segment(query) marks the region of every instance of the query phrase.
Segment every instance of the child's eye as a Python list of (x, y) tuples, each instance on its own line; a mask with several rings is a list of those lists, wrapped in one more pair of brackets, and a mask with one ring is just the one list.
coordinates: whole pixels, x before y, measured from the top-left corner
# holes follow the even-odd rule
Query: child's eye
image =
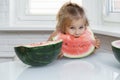
[(70, 29), (74, 29), (74, 27), (70, 27)]
[(79, 29), (83, 29), (85, 27), (81, 26), (80, 25)]

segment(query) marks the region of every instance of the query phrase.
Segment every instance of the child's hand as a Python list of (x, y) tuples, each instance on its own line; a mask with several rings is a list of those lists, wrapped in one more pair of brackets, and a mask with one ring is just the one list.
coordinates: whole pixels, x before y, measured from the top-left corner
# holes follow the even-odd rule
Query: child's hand
[(100, 41), (96, 36), (95, 39), (95, 44), (94, 42), (95, 48), (93, 52), (94, 54), (96, 52), (96, 48), (97, 50), (100, 46)]
[(63, 53), (61, 51), (59, 55), (58, 54), (58, 59), (61, 59), (63, 57)]
[(95, 38), (95, 47), (97, 50), (100, 46), (100, 41), (96, 36)]

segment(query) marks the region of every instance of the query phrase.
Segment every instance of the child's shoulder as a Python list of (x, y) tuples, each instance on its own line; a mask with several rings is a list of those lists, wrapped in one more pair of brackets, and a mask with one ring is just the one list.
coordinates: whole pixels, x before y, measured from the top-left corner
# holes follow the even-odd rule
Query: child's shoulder
[(58, 35), (60, 32), (56, 30), (57, 31), (55, 31), (51, 34), (53, 37)]
[(53, 40), (53, 38), (57, 36), (60, 32), (56, 30), (57, 31), (52, 32), (52, 33), (48, 39), (49, 42), (49, 40)]

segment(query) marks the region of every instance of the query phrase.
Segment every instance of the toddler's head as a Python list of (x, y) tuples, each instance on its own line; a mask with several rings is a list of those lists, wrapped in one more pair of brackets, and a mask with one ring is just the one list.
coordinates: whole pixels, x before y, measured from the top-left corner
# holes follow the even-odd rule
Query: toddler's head
[(58, 28), (56, 29), (63, 33), (66, 34), (67, 33), (73, 35), (73, 36), (78, 37), (80, 36), (80, 33), (81, 35), (89, 24), (83, 8), (80, 6), (78, 4), (69, 2), (70, 3), (65, 3), (60, 9), (57, 16), (57, 22), (58, 20), (56, 28)]

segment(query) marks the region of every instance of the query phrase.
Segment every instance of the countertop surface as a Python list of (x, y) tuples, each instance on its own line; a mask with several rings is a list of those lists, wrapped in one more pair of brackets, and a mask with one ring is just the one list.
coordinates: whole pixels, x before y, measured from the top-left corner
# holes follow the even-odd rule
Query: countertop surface
[(70, 59), (64, 58), (56, 60), (53, 62), (45, 66), (39, 67), (32, 67), (23, 63), (20, 61), (19, 60), (17, 61), (8, 62), (0, 63), (0, 80), (120, 80), (120, 63), (117, 61), (112, 53), (101, 52), (97, 52), (97, 53), (85, 58), (79, 59)]

